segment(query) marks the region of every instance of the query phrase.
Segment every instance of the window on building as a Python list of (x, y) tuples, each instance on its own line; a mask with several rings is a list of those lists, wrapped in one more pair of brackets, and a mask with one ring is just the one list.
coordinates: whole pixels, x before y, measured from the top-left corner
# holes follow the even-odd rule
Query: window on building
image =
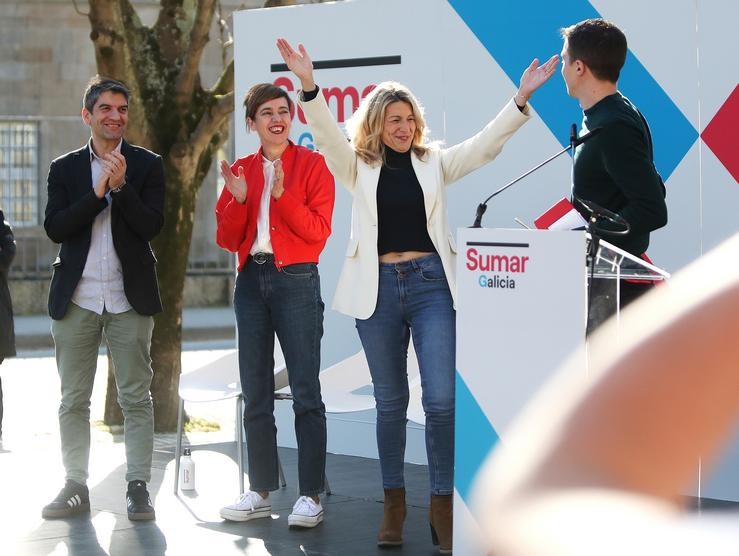
[(7, 217), (14, 227), (34, 226), (38, 224), (38, 122), (28, 121), (16, 121), (0, 120), (0, 203)]

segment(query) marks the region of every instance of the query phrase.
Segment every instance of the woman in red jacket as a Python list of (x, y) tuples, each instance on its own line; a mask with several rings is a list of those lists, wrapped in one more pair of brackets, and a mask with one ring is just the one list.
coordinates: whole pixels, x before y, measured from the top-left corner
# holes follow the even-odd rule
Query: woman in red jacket
[(290, 526), (314, 527), (324, 519), (319, 496), (324, 487), (326, 440), (325, 408), (321, 398), (319, 376), (324, 304), (321, 298), (317, 263), (331, 230), (331, 220), (334, 201), (334, 181), (321, 155), (289, 141), (293, 104), (285, 90), (268, 83), (254, 85), (247, 93), (244, 102), (247, 129), (257, 133), (261, 143), (260, 151), (239, 159), (232, 166), (222, 160), (220, 170), (226, 184), (216, 207), (218, 246), (238, 254), (239, 262), (234, 297), (238, 336), (240, 378), (245, 401), (244, 424), (247, 438), (250, 490), (234, 503), (221, 509), (223, 519), (243, 521), (271, 515), (269, 492), (278, 489), (278, 466), (274, 409), (274, 337), (276, 333), (283, 351), (294, 401), (295, 430), (298, 447), (299, 498), (287, 520)]

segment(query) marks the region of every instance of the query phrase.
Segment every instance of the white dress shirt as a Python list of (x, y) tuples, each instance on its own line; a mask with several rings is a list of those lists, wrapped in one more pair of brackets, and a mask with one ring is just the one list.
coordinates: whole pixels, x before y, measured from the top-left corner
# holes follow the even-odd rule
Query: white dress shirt
[[(113, 244), (111, 221), (111, 205), (113, 201), (108, 193), (108, 206), (98, 214), (93, 222), (90, 247), (84, 269), (80, 280), (72, 298), (72, 302), (83, 308), (102, 315), (104, 310), (110, 313), (116, 314), (126, 312), (132, 308), (125, 295), (121, 263)], [(91, 139), (89, 144), (92, 179), (91, 188), (95, 186), (103, 173), (103, 166), (101, 158), (93, 151)], [(114, 150), (120, 152), (122, 140)]]
[(263, 156), (264, 187), (262, 192), (257, 219), (257, 236), (250, 251), (252, 255), (259, 252), (268, 253), (273, 253), (270, 234), (270, 224), (269, 211), (271, 194), (274, 180), (274, 165), (276, 161), (271, 161)]

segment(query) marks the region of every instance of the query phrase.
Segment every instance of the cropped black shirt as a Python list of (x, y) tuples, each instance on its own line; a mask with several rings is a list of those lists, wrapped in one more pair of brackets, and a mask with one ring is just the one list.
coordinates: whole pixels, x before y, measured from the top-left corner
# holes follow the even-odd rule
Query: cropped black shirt
[(411, 152), (399, 153), (385, 146), (385, 164), (381, 167), (377, 190), (378, 230), (378, 254), (382, 255), (391, 252), (415, 251), (426, 252), (437, 252), (428, 234), (423, 191), (412, 167)]

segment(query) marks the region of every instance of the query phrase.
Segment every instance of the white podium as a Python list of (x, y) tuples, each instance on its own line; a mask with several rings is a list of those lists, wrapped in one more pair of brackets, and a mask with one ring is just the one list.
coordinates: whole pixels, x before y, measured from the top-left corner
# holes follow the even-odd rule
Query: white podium
[[(469, 555), (483, 554), (476, 542), (477, 526), (468, 508), (473, 480), (480, 466), (497, 442), (505, 442), (506, 430), (513, 418), (538, 389), (584, 340), (586, 321), (586, 279), (585, 266), (586, 240), (584, 232), (535, 230), (460, 229), (457, 238), (457, 323), (454, 526), (454, 553)], [(583, 379), (585, 379), (585, 363), (583, 359)]]

